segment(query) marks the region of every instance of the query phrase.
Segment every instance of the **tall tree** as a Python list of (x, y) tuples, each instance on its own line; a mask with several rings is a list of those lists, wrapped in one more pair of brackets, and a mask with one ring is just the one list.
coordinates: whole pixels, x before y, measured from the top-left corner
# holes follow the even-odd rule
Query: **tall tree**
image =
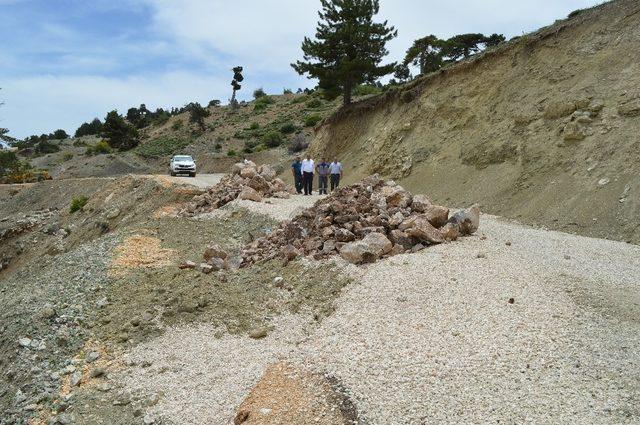
[(230, 101), (230, 104), (233, 110), (238, 108), (238, 102), (236, 98), (236, 92), (242, 89), (242, 85), (240, 84), (244, 79), (242, 74), (243, 70), (243, 66), (237, 66), (232, 69), (234, 73), (234, 77), (231, 83), (233, 90), (232, 97)]
[(210, 116), (210, 112), (206, 109), (200, 105), (201, 104), (197, 102), (193, 102), (187, 105), (190, 116), (190, 122), (198, 124), (198, 125), (203, 132), (206, 129), (204, 121), (204, 118)]
[(449, 61), (457, 61), (463, 58), (467, 58), (481, 50), (481, 45), (487, 40), (483, 34), (475, 33), (468, 34), (457, 35), (449, 39), (443, 44), (442, 55), (448, 58)]
[(504, 35), (495, 33), (490, 36), (486, 37), (485, 38), (484, 43), (486, 47), (491, 47), (496, 46), (506, 41), (506, 37)]
[(315, 40), (305, 37), (302, 46), (304, 61), (298, 61), (291, 66), (301, 75), (308, 74), (310, 78), (317, 78), (326, 98), (334, 99), (342, 92), (344, 105), (351, 103), (353, 89), (360, 84), (373, 83), (379, 78), (394, 71), (395, 63), (380, 66), (383, 59), (388, 53), (386, 43), (397, 36), (397, 31), (385, 21), (381, 23), (373, 23), (373, 17), (379, 12), (379, 0), (321, 0), (322, 10), (318, 13), (320, 20), (317, 25)]
[(415, 41), (413, 45), (408, 49), (403, 63), (408, 66), (410, 64), (418, 67), (421, 75), (436, 71), (442, 67), (442, 54), (441, 54), (444, 42), (434, 35), (430, 35)]
[(108, 144), (113, 148), (116, 148), (120, 150), (127, 150), (137, 146), (139, 142), (138, 137), (138, 133), (135, 127), (125, 121), (123, 117), (119, 115), (117, 111), (113, 110), (107, 114), (105, 121), (102, 127), (102, 133), (107, 139)]

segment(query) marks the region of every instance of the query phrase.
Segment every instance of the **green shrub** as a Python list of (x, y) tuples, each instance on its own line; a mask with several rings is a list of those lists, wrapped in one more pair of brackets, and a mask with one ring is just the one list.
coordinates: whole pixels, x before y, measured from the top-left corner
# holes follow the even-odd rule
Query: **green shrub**
[(237, 155), (236, 151), (232, 149), (229, 149), (227, 152), (227, 156), (229, 157), (233, 157)]
[(101, 140), (94, 146), (93, 151), (96, 154), (107, 154), (112, 152), (112, 150), (110, 146), (105, 140)]
[(115, 109), (107, 114), (102, 129), (102, 133), (111, 147), (123, 151), (131, 149), (138, 145), (139, 141), (139, 135), (137, 129), (126, 121)]
[(189, 139), (165, 136), (147, 142), (138, 146), (135, 152), (144, 157), (154, 157), (167, 156), (181, 153), (182, 150), (192, 142)]
[(248, 129), (251, 130), (258, 130), (260, 127), (259, 123), (255, 122), (253, 122), (249, 127)]
[(64, 152), (62, 156), (63, 161), (67, 161), (72, 159), (74, 156), (75, 155), (71, 152)]
[(254, 99), (259, 99), (259, 98), (267, 96), (267, 95), (263, 89), (264, 88), (259, 88), (254, 91), (253, 94)]
[(307, 142), (306, 138), (303, 133), (297, 133), (290, 142), (289, 145), (289, 152), (294, 153), (300, 152), (306, 149), (309, 145), (308, 140)]
[(252, 139), (250, 140), (246, 140), (244, 143), (243, 153), (250, 153), (254, 152), (255, 148), (259, 145), (259, 141), (255, 140), (256, 139)]
[(222, 144), (218, 142), (214, 146), (214, 150), (219, 152), (222, 148)]
[(381, 88), (375, 86), (369, 85), (358, 85), (353, 91), (353, 95), (356, 96), (363, 96), (368, 95), (377, 94), (381, 93)]
[(293, 94), (293, 91), (291, 89), (285, 88), (283, 90), (283, 94), (286, 95)]
[(74, 213), (80, 210), (85, 206), (89, 199), (85, 196), (79, 196), (77, 197), (73, 197), (70, 207), (70, 213)]
[(267, 108), (268, 105), (271, 104), (275, 103), (275, 100), (270, 96), (266, 96), (266, 95), (256, 99), (254, 103), (254, 110), (257, 111), (261, 111)]
[(80, 147), (87, 146), (87, 145), (86, 141), (79, 139), (75, 140), (74, 139), (73, 146), (76, 147)]
[(415, 98), (415, 93), (412, 91), (405, 91), (401, 94), (401, 98), (402, 102), (407, 103), (408, 103), (412, 102)]
[(304, 122), (305, 127), (313, 127), (319, 123), (322, 119), (322, 118), (323, 117), (318, 114), (310, 114), (305, 117)]
[(322, 103), (320, 99), (315, 98), (307, 102), (306, 107), (312, 109), (318, 108), (322, 106)]
[(56, 144), (52, 143), (47, 140), (43, 140), (37, 144), (35, 148), (35, 152), (39, 154), (46, 154), (58, 152), (61, 148)]
[(281, 145), (283, 141), (283, 135), (278, 131), (270, 131), (265, 134), (264, 134), (262, 138), (262, 142), (268, 147), (273, 148)]
[(307, 101), (308, 97), (307, 95), (297, 95), (291, 102), (292, 104), (296, 104), (303, 103)]
[(574, 18), (581, 14), (586, 10), (584, 9), (579, 9), (571, 12), (568, 16), (569, 20), (570, 19)]
[(178, 119), (171, 125), (172, 130), (176, 131), (180, 130), (183, 126), (184, 124), (182, 120), (183, 119)]
[(280, 127), (280, 132), (283, 134), (290, 134), (294, 133), (297, 129), (297, 128), (293, 123), (289, 122), (287, 122)]

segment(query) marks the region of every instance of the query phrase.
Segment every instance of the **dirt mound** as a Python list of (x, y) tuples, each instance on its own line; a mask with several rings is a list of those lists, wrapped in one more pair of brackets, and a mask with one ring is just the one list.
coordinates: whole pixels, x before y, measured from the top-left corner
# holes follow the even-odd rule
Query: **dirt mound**
[(329, 425), (357, 423), (357, 412), (352, 402), (340, 392), (323, 376), (319, 376), (297, 367), (282, 362), (269, 366), (263, 376), (240, 407), (234, 421), (234, 425), (269, 424), (325, 424)]
[(456, 240), (459, 236), (473, 234), (479, 226), (479, 208), (476, 206), (449, 216), (449, 209), (435, 204), (425, 195), (414, 195), (392, 181), (385, 182), (376, 174), (350, 186), (342, 188), (330, 196), (317, 202), (313, 207), (304, 210), (278, 229), (248, 245), (241, 253), (244, 265), (281, 256), (287, 261), (306, 254), (319, 260), (339, 253), (345, 260), (357, 264), (374, 262), (379, 259), (408, 251), (418, 251), (429, 245)]
[(474, 58), (342, 110), (319, 129), (311, 146), (315, 156), (339, 157), (344, 164), (347, 184), (375, 172), (397, 180), (408, 189), (420, 193), (428, 193), (439, 203), (458, 207), (479, 202), (488, 213), (515, 218), (527, 223), (587, 235), (640, 243), (640, 112), (640, 4), (634, 0), (618, 0), (584, 11), (537, 32), (520, 37)]
[(256, 166), (251, 160), (243, 163), (238, 163), (233, 166), (232, 173), (222, 178), (220, 182), (213, 186), (204, 193), (195, 196), (192, 201), (183, 209), (182, 214), (188, 216), (192, 216), (217, 209), (237, 199), (259, 202), (268, 197), (288, 198), (292, 189), (283, 181), (276, 177), (276, 171), (268, 165)]

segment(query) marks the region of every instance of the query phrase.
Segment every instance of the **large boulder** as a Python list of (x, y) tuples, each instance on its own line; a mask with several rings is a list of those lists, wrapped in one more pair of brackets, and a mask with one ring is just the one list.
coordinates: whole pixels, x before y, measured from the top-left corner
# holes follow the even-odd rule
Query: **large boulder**
[(264, 164), (259, 167), (258, 170), (259, 175), (263, 177), (266, 181), (270, 182), (274, 180), (275, 179), (277, 174), (276, 172), (270, 165)]
[(468, 209), (462, 210), (456, 213), (449, 219), (449, 223), (453, 224), (458, 226), (461, 235), (470, 235), (476, 232), (479, 226), (480, 214), (480, 209), (478, 205), (474, 205)]
[(246, 179), (250, 179), (257, 175), (257, 170), (253, 167), (249, 166), (245, 166), (240, 172), (241, 177)]
[(551, 102), (547, 107), (544, 112), (544, 117), (548, 119), (556, 119), (568, 116), (575, 112), (577, 108), (576, 103), (572, 101), (564, 100), (559, 101)]
[(239, 193), (238, 198), (242, 200), (248, 200), (256, 202), (261, 202), (262, 200), (262, 196), (254, 189), (250, 187), (246, 187)]
[(221, 245), (215, 244), (211, 244), (207, 246), (204, 252), (203, 257), (206, 262), (213, 258), (226, 259), (228, 255), (226, 251), (219, 246)]
[(426, 195), (422, 194), (416, 194), (418, 195), (414, 195), (412, 200), (411, 207), (413, 211), (419, 212), (423, 212), (432, 205), (432, 202)]
[(247, 185), (257, 191), (261, 193), (268, 193), (271, 188), (269, 184), (266, 179), (262, 175), (256, 174), (248, 181)]
[(406, 249), (411, 249), (415, 244), (414, 239), (405, 232), (398, 229), (393, 229), (389, 234), (389, 238), (394, 244), (399, 245)]
[(381, 192), (385, 199), (388, 207), (392, 207), (405, 208), (411, 204), (412, 200), (412, 194), (408, 191), (407, 191), (402, 187), (398, 185), (396, 186), (386, 186), (382, 187)]
[(384, 235), (381, 233), (373, 232), (368, 234), (362, 239), (361, 243), (365, 245), (368, 249), (376, 253), (377, 257), (387, 254), (392, 250), (393, 246), (392, 242)]
[(406, 233), (411, 236), (415, 237), (421, 241), (436, 244), (446, 242), (441, 232), (436, 228), (423, 216), (417, 216), (412, 222), (410, 228), (406, 229)]
[(354, 264), (370, 263), (375, 262), (378, 258), (377, 254), (372, 249), (372, 248), (362, 243), (362, 241), (348, 243), (342, 246), (339, 251), (342, 258), (351, 263)]

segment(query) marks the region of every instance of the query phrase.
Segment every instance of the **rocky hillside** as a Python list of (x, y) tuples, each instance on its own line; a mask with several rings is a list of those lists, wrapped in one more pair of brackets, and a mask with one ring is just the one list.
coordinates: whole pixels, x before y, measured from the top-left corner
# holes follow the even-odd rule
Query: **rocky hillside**
[(337, 109), (340, 100), (326, 101), (317, 92), (309, 94), (292, 94), (265, 96), (251, 102), (241, 103), (239, 109), (234, 111), (227, 106), (211, 106), (207, 108), (209, 116), (205, 118), (202, 127), (190, 121), (189, 111), (172, 116), (164, 123), (151, 125), (140, 130), (140, 144), (133, 150), (126, 152), (107, 152), (96, 148), (101, 139), (93, 136), (52, 141), (61, 150), (46, 155), (29, 157), (31, 164), (38, 168), (47, 170), (55, 178), (110, 176), (132, 173), (166, 173), (171, 155), (180, 153), (193, 155), (197, 161), (201, 172), (227, 172), (239, 157), (248, 157), (260, 163), (276, 163), (290, 156), (290, 152), (303, 150), (311, 139), (314, 126)]
[(478, 202), (488, 212), (551, 228), (592, 236), (640, 243), (640, 62), (640, 3), (634, 0), (619, 0), (573, 14), (569, 18), (500, 46), (470, 60), (418, 79), (400, 88), (358, 103), (337, 113), (317, 131), (312, 147), (316, 154), (338, 155), (346, 164), (346, 180), (354, 181), (375, 171), (393, 178), (412, 191), (431, 194), (442, 205), (463, 206)]

